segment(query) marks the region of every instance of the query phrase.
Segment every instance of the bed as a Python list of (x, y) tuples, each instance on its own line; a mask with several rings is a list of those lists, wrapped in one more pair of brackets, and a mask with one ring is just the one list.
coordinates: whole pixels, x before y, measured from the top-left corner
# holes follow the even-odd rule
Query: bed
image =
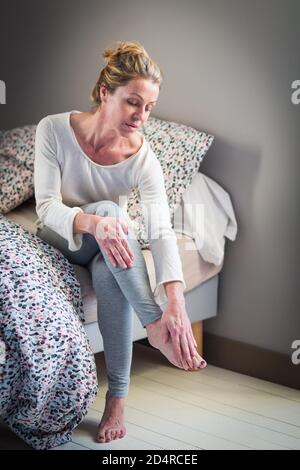
[[(97, 321), (97, 302), (89, 271), (84, 267), (71, 263), (57, 250), (36, 236), (37, 218), (33, 181), (34, 145), (36, 124), (0, 132), (0, 309), (0, 415), (15, 433), (35, 449), (46, 449), (58, 446), (70, 440), (72, 432), (86, 414), (97, 393), (98, 385), (94, 354), (103, 351), (103, 344)], [(163, 170), (171, 217), (176, 235), (186, 286), (185, 294), (186, 307), (198, 346), (198, 351), (202, 355), (202, 321), (217, 315), (219, 275), (224, 264), (225, 238), (236, 239), (237, 225), (229, 195), (220, 185), (199, 171), (199, 167), (213, 140), (213, 136), (184, 125), (151, 117), (143, 131), (159, 159)], [(128, 208), (129, 215), (136, 225), (136, 234), (141, 246), (153, 291), (156, 281), (153, 258), (142, 231), (142, 214), (138, 204), (138, 195), (134, 190)], [(134, 341), (146, 338), (147, 332), (134, 315)], [(195, 205), (201, 209), (200, 217), (190, 209)], [(195, 228), (193, 224), (200, 220), (201, 224)]]

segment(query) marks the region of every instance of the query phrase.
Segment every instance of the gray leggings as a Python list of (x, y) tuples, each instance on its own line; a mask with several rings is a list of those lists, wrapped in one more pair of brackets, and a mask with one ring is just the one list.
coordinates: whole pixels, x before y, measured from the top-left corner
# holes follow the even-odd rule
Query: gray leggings
[[(66, 240), (45, 225), (42, 229), (38, 229), (37, 236), (60, 251), (71, 263), (85, 266), (91, 274), (94, 288), (97, 299), (97, 311), (99, 328), (103, 338), (104, 352), (108, 378), (109, 390), (112, 396), (124, 397), (128, 395), (130, 379), (130, 372), (132, 357), (133, 325), (133, 311), (135, 311), (143, 327), (162, 317), (162, 310), (154, 299), (144, 258), (139, 244), (130, 228), (129, 233), (126, 237), (134, 255), (134, 265), (130, 268), (113, 267), (106, 254), (100, 247), (94, 237), (90, 234), (83, 234), (83, 242), (81, 248), (77, 251), (70, 251)], [(127, 222), (126, 217), (120, 207), (114, 202), (106, 200), (81, 206), (84, 213), (95, 214), (102, 216), (117, 217)]]

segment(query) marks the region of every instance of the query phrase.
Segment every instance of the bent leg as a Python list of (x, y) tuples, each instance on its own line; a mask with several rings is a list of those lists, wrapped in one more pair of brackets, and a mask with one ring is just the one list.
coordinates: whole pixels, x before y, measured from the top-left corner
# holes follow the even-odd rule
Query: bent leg
[(83, 239), (81, 248), (77, 251), (73, 251), (69, 250), (67, 240), (62, 237), (56, 232), (51, 229), (47, 226), (44, 226), (42, 229), (38, 229), (36, 235), (50, 245), (57, 249), (68, 259), (70, 263), (85, 266), (100, 250), (99, 246), (94, 237), (90, 234), (83, 234)]
[[(113, 267), (105, 252), (99, 247), (107, 265), (117, 282), (125, 297), (134, 309), (143, 327), (161, 318), (162, 314), (162, 310), (156, 302), (152, 291), (145, 261), (139, 244), (133, 232), (129, 227), (128, 235), (124, 234), (134, 254), (134, 265), (130, 268)], [(88, 205), (81, 206), (85, 213), (93, 213), (101, 216), (118, 217), (127, 223), (128, 221), (126, 216), (118, 205), (111, 201), (106, 200)]]
[(117, 397), (124, 397), (128, 395), (130, 379), (130, 371), (132, 356), (133, 328), (133, 311), (132, 307), (124, 296), (112, 273), (108, 268), (101, 254), (99, 252), (87, 266), (91, 273), (94, 287), (97, 299), (97, 304), (98, 324), (103, 338), (105, 361), (106, 363), (110, 395)]

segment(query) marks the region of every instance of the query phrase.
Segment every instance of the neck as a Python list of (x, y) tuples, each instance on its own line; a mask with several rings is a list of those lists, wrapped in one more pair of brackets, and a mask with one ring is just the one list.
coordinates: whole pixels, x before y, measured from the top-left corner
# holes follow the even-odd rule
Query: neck
[(80, 134), (82, 135), (85, 142), (92, 147), (95, 152), (96, 152), (102, 149), (110, 149), (120, 147), (126, 141), (128, 145), (128, 139), (121, 136), (118, 130), (109, 125), (109, 118), (102, 113), (100, 107), (94, 112), (89, 112), (85, 113), (79, 125)]

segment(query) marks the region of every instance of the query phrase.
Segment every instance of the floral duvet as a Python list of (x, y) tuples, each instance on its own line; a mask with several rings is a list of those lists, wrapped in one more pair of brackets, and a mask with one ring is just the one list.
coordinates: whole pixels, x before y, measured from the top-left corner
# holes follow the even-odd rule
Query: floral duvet
[(96, 396), (98, 387), (94, 358), (83, 325), (83, 310), (79, 284), (72, 266), (69, 262), (59, 251), (0, 214), (0, 414), (5, 423), (21, 438), (35, 449), (48, 449), (62, 444), (70, 440), (72, 431), (82, 420)]

